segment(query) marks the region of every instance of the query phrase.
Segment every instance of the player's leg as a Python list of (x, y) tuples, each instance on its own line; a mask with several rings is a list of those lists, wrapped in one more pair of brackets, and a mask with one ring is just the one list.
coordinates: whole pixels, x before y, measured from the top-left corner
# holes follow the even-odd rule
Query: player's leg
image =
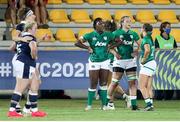
[(103, 105), (102, 109), (105, 110), (106, 110), (106, 106), (107, 102), (106, 103), (107, 97), (107, 84), (109, 73), (109, 68), (110, 60), (107, 60), (101, 63), (101, 68), (99, 74), (99, 78), (100, 92), (100, 96), (102, 103), (102, 107)]
[[(124, 91), (120, 85), (118, 85), (115, 90), (115, 93), (117, 93), (121, 95), (123, 99), (126, 99), (128, 96)], [(112, 79), (112, 76), (113, 68), (112, 64), (110, 64), (109, 71), (108, 79), (107, 86), (109, 87), (111, 83)]]
[(151, 99), (149, 99), (153, 96), (149, 96), (153, 94), (149, 92), (151, 91), (149, 90), (152, 90), (150, 86), (150, 84), (153, 85), (151, 84), (153, 83), (148, 84), (150, 80), (152, 80), (151, 76), (152, 78), (152, 76), (155, 72), (156, 67), (156, 63), (155, 61), (151, 61), (143, 65), (141, 65), (140, 70), (139, 77), (140, 89), (145, 101), (146, 105), (145, 110), (148, 111), (153, 109)]
[(31, 106), (31, 113), (32, 111), (31, 116), (34, 117), (43, 117), (47, 115), (45, 112), (41, 111), (38, 110), (38, 100), (37, 102), (38, 98), (38, 92), (40, 84), (38, 80), (38, 77), (36, 73), (36, 68), (33, 68), (32, 66), (32, 72), (31, 70), (32, 74), (32, 78), (30, 86), (29, 95), (29, 99)]
[(140, 74), (139, 78), (140, 88), (142, 94), (146, 104), (145, 110), (149, 111), (150, 110), (152, 105), (151, 102), (148, 89), (147, 90), (148, 84), (149, 76), (148, 76), (144, 74)]
[(92, 103), (95, 96), (97, 86), (99, 78), (99, 73), (100, 67), (99, 63), (93, 62), (92, 63), (89, 59), (89, 73), (90, 83), (90, 87), (88, 89), (88, 95), (87, 108), (86, 106), (85, 110), (90, 110), (92, 107)]
[[(151, 104), (153, 105), (153, 95), (154, 97), (153, 93), (153, 89), (152, 84), (153, 78), (151, 77), (148, 78), (148, 83), (147, 87), (149, 94)], [(152, 105), (152, 107), (153, 107), (153, 106)]]
[(29, 84), (29, 79), (16, 78), (16, 84), (14, 92), (12, 96), (9, 110), (8, 115), (8, 117), (22, 117), (22, 114), (17, 113), (16, 111), (16, 107), (20, 100), (23, 92), (27, 87)]
[(113, 97), (114, 99), (113, 95), (117, 86), (119, 85), (119, 78), (120, 80), (123, 75), (123, 72), (119, 72), (115, 71), (120, 68), (113, 68), (116, 69), (114, 72), (113, 70), (113, 74), (111, 83), (108, 88), (107, 99), (107, 105), (108, 109), (115, 109), (113, 101)]
[(125, 66), (124, 68), (124, 65), (123, 60), (115, 60), (113, 63), (113, 65), (112, 72), (113, 70), (111, 83), (108, 88), (107, 102), (111, 102), (112, 104), (113, 100), (113, 95), (116, 88), (119, 84), (119, 78), (120, 80), (123, 75)]
[(29, 69), (29, 67), (25, 64), (17, 60), (13, 63), (14, 71), (15, 69), (16, 80), (16, 84), (14, 92), (12, 96), (10, 107), (9, 111), (8, 116), (13, 117), (22, 117), (22, 115), (17, 113), (16, 111), (16, 107), (19, 102), (21, 98), (22, 94), (29, 84), (29, 80), (28, 78), (29, 74), (28, 74), (27, 70), (23, 70), (25, 69)]
[(115, 90), (115, 92), (121, 95), (124, 100), (127, 100), (128, 99), (128, 95), (124, 92), (123, 88), (119, 85), (118, 85)]
[(127, 80), (128, 78), (129, 89), (129, 93), (130, 103), (132, 110), (138, 110), (137, 103), (137, 93), (136, 78), (136, 67), (132, 67), (134, 68), (130, 68), (126, 70)]
[(87, 106), (85, 110), (90, 110), (92, 107), (92, 103), (95, 96), (97, 84), (98, 84), (99, 72), (99, 70), (89, 70), (90, 85), (90, 87), (88, 89), (88, 97)]
[[(31, 104), (29, 100), (29, 93), (32, 91), (30, 90), (28, 90), (27, 95), (27, 100), (23, 109), (23, 111), (26, 115), (31, 114), (31, 109), (30, 111), (31, 107)], [(40, 87), (37, 87), (41, 84), (41, 80), (40, 75), (38, 68), (36, 68), (35, 71), (35, 75), (33, 75), (34, 79), (33, 82), (37, 83), (38, 83), (35, 88), (36, 88), (36, 89)], [(30, 85), (29, 88), (30, 89)], [(33, 84), (34, 84), (35, 83), (33, 83)], [(39, 85), (38, 86), (38, 84), (39, 84)]]

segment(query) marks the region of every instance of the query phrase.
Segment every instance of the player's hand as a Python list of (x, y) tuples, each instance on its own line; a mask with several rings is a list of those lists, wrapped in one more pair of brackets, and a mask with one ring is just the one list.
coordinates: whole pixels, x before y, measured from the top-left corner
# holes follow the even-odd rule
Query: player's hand
[(93, 53), (93, 51), (91, 47), (88, 47), (88, 51), (89, 53)]
[(120, 38), (115, 38), (115, 42), (119, 44), (124, 44), (122, 39)]
[(144, 65), (146, 60), (147, 59), (143, 58), (141, 60), (141, 64)]
[(21, 41), (26, 42), (30, 42), (28, 41), (33, 39), (33, 38), (29, 36), (24, 36), (26, 37), (23, 37)]
[(114, 56), (118, 59), (116, 60), (119, 60), (121, 59), (121, 56), (117, 53), (116, 52)]

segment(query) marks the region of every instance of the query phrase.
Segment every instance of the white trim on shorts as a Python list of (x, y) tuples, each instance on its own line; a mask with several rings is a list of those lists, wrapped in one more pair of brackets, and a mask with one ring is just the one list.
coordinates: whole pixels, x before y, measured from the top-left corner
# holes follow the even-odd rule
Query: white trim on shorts
[(106, 60), (102, 62), (92, 62), (89, 58), (88, 62), (89, 60), (89, 70), (97, 70), (104, 69), (109, 70), (110, 60), (111, 59)]
[(150, 61), (146, 63), (145, 64), (140, 66), (140, 70), (139, 74), (143, 74), (148, 76), (152, 76), (156, 73), (155, 72), (157, 65), (155, 61), (156, 60), (151, 60), (153, 61)]
[(129, 69), (135, 67), (137, 67), (136, 60), (137, 59), (123, 59), (117, 60), (118, 59), (114, 60), (113, 65), (113, 67), (118, 67), (124, 69)]

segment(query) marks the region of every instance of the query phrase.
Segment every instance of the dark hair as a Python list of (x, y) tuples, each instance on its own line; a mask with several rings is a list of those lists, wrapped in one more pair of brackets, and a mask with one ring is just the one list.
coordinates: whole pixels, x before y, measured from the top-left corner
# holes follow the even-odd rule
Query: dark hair
[(162, 34), (164, 32), (164, 28), (168, 25), (171, 25), (171, 23), (166, 21), (162, 23), (161, 22), (160, 28), (161, 29), (159, 29)]
[(148, 34), (148, 32), (152, 32), (153, 30), (153, 28), (151, 24), (147, 23), (146, 22), (143, 26), (143, 28)]
[(28, 12), (32, 10), (31, 9), (27, 7), (25, 8), (24, 8), (18, 12), (18, 18), (21, 20), (25, 20), (26, 17)]
[(153, 27), (151, 24), (147, 23), (145, 23), (144, 25), (143, 23), (143, 28), (147, 34), (151, 39), (153, 42), (153, 39), (151, 35), (152, 35)]
[(116, 22), (113, 20), (110, 21), (108, 20), (106, 21), (104, 27), (105, 25), (105, 30), (107, 31), (111, 31), (112, 32), (116, 30), (117, 28)]
[(121, 27), (119, 28), (122, 28), (122, 23), (124, 22), (125, 18), (130, 18), (130, 16), (125, 16), (121, 17), (120, 21), (120, 25)]
[(93, 23), (93, 28), (96, 29), (96, 24), (101, 21), (102, 21), (102, 18), (96, 18)]

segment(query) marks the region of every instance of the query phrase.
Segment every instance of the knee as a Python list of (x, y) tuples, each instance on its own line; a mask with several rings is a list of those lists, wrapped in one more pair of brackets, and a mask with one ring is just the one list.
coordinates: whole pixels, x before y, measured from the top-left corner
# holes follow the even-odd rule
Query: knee
[(101, 81), (100, 86), (106, 86), (107, 84), (107, 82), (105, 81)]

